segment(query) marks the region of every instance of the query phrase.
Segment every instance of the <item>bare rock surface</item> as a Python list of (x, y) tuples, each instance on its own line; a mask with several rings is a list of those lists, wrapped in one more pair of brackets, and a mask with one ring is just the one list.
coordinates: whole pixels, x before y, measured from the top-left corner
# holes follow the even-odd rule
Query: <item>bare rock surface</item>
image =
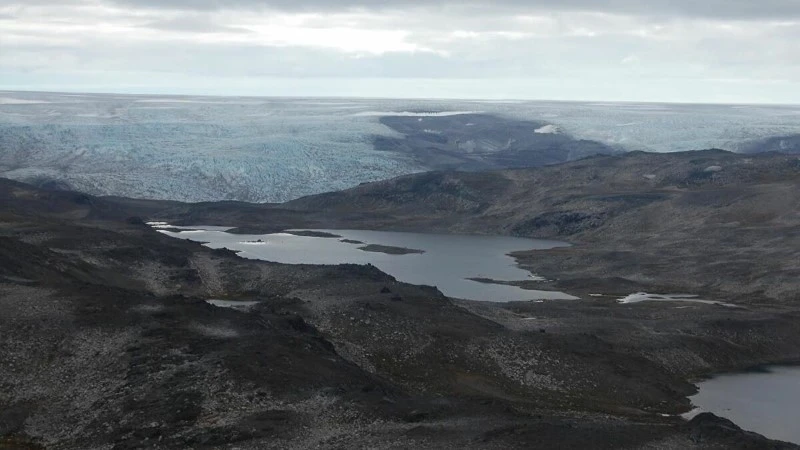
[[(688, 410), (696, 377), (773, 362), (799, 360), (800, 310), (796, 295), (797, 184), (800, 165), (791, 157), (775, 155), (744, 157), (714, 151), (689, 154), (603, 157), (540, 169), (477, 174), (437, 173), (408, 177), (283, 205), (224, 203), (187, 204), (86, 196), (0, 180), (0, 408), (0, 448), (581, 448), (797, 448), (764, 438), (707, 415), (687, 423), (677, 415)], [(584, 300), (497, 304), (449, 299), (433, 288), (403, 284), (371, 266), (290, 266), (243, 259), (230, 252), (166, 237), (143, 223), (150, 220), (235, 226), (241, 230), (337, 227), (479, 232), (567, 238), (575, 247), (517, 256), (521, 263)], [(696, 292), (704, 298), (734, 300), (741, 309), (714, 305), (618, 304), (612, 294), (634, 292), (643, 287), (655, 292)], [(259, 301), (248, 311), (214, 307), (207, 299)], [(702, 171), (713, 164), (723, 171)]]

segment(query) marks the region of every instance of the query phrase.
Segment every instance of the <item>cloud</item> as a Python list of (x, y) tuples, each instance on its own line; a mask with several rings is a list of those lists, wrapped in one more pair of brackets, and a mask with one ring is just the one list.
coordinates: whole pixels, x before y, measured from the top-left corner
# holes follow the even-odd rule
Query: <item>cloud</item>
[(185, 16), (162, 20), (157, 20), (145, 23), (140, 26), (157, 30), (181, 32), (194, 33), (251, 33), (252, 31), (240, 27), (220, 25), (216, 23), (208, 17), (204, 15), (196, 15), (192, 16)]
[[(606, 14), (621, 14), (651, 17), (680, 17), (752, 21), (768, 19), (775, 20), (787, 20), (800, 19), (800, 3), (796, 0), (571, 0), (496, 0), (490, 3), (483, 0), (451, 0), (439, 1), (417, 0), (199, 0), (107, 0), (105, 4), (116, 5), (124, 8), (193, 11), (242, 10), (259, 11), (267, 10), (293, 12), (334, 13), (354, 11), (394, 11), (416, 9), (454, 13), (474, 13), (478, 11), (494, 15), (537, 14), (544, 12), (590, 12)], [(12, 0), (3, 0), (0, 4), (0, 10), (6, 5), (15, 6), (23, 5), (34, 6), (65, 6), (85, 4), (85, 0), (29, 0), (17, 3)]]
[(544, 11), (574, 11), (653, 16), (671, 16), (747, 20), (800, 18), (800, 3), (795, 0), (650, 0), (498, 0), (488, 3), (483, 0), (467, 0), (434, 2), (423, 0), (225, 0), (114, 0), (118, 4), (133, 7), (160, 8), (183, 10), (247, 9), (256, 10), (266, 9), (288, 11), (338, 12), (356, 10), (389, 11), (411, 8), (444, 9), (451, 11), (480, 9), (494, 11), (502, 14), (515, 13), (536, 13)]
[[(360, 89), (371, 96), (387, 79), (384, 96), (404, 95), (407, 91), (428, 94), (435, 89), (448, 94), (572, 99), (595, 98), (645, 100), (649, 97), (727, 99), (800, 101), (800, 91), (792, 80), (800, 80), (800, 2), (776, 0), (640, 1), (630, 0), (573, 0), (525, 1), (517, 0), (432, 2), (419, 0), (269, 1), (241, 0), (36, 0), (16, 1), (0, 0), (0, 86), (67, 84), (83, 86), (128, 86), (183, 89), (189, 86), (233, 87), (257, 90), (258, 80), (304, 90), (285, 94), (307, 95), (326, 91), (334, 95)], [(313, 80), (326, 80), (327, 86), (312, 87)], [(414, 80), (425, 80), (418, 90)]]

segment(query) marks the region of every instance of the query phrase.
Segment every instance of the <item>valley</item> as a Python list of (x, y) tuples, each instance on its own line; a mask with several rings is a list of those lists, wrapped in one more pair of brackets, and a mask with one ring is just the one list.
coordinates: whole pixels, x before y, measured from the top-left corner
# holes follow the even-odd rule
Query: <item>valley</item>
[[(252, 204), (236, 202), (187, 203), (94, 196), (0, 180), (0, 281), (2, 308), (1, 376), (0, 442), (7, 446), (83, 447), (128, 445), (146, 440), (157, 446), (280, 448), (391, 446), (433, 448), (525, 448), (557, 445), (563, 448), (796, 448), (789, 444), (769, 440), (707, 413), (685, 421), (696, 379), (764, 364), (799, 362), (800, 310), (797, 297), (800, 165), (795, 155), (741, 155), (711, 150), (685, 153), (600, 156), (548, 167), (488, 172), (439, 172), (411, 175), (281, 204)], [(317, 230), (368, 244), (368, 238), (338, 230), (367, 230), (512, 236), (565, 241), (572, 246), (512, 253), (521, 268), (545, 278), (536, 285), (574, 295), (579, 300), (488, 302), (447, 297), (435, 288), (404, 283), (370, 265), (291, 265), (241, 258), (236, 253), (166, 236), (145, 222), (165, 222), (174, 226), (218, 226), (247, 240), (288, 229)], [(699, 295), (703, 299), (737, 304), (737, 309), (716, 304), (653, 302), (622, 304), (617, 300), (637, 291)], [(251, 302), (246, 309), (220, 308), (206, 301)]]
[(800, 0), (421, 1), (347, 0), (0, 0), (0, 450), (800, 450), (800, 80)]

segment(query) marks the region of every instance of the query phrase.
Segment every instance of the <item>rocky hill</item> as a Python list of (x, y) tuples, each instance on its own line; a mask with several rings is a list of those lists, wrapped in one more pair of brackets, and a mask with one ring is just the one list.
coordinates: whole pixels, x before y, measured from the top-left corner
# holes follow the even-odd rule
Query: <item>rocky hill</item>
[[(599, 157), (547, 168), (486, 173), (438, 173), (410, 176), (280, 205), (156, 202), (52, 191), (0, 179), (0, 371), (0, 448), (368, 448), (794, 448), (741, 430), (729, 422), (704, 414), (687, 423), (676, 414), (687, 411), (695, 377), (772, 362), (799, 360), (800, 308), (795, 297), (798, 160), (778, 155), (747, 157), (713, 151), (684, 154)], [(166, 237), (144, 224), (147, 219), (277, 230), (286, 227), (336, 226), (560, 236), (576, 244), (573, 248), (519, 255), (520, 261), (571, 292), (628, 293), (643, 286), (695, 290), (713, 298), (732, 296), (738, 285), (740, 309), (696, 303), (683, 308), (617, 304), (613, 296), (566, 302), (490, 304), (449, 299), (433, 288), (406, 285), (368, 266), (291, 266), (241, 259), (231, 252)], [(215, 307), (208, 299), (256, 302), (249, 310)]]
[(550, 167), (482, 173), (441, 172), (413, 175), (360, 186), (350, 190), (303, 198), (280, 207), (303, 213), (304, 221), (326, 226), (498, 234), (565, 239), (577, 245), (570, 250), (549, 250), (545, 258), (524, 254), (518, 255), (523, 265), (560, 280), (561, 285), (590, 289), (603, 287), (602, 278), (624, 278), (624, 288), (688, 289), (714, 293), (724, 298), (769, 299), (799, 301), (800, 219), (800, 158), (779, 154), (743, 155), (717, 150), (667, 154), (631, 153), (619, 156), (599, 156)]

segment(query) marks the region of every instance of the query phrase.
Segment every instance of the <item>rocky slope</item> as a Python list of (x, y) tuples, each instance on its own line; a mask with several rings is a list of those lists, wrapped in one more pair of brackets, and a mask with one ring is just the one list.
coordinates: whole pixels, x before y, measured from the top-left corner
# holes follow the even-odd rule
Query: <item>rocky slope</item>
[(303, 198), (280, 207), (303, 213), (304, 223), (348, 228), (368, 228), (502, 234), (564, 239), (576, 244), (573, 248), (517, 255), (522, 265), (552, 279), (558, 279), (561, 287), (595, 292), (629, 293), (637, 289), (670, 290), (681, 289), (738, 301), (799, 302), (800, 298), (800, 161), (796, 156), (775, 154), (745, 156), (717, 150), (668, 154), (631, 153), (622, 156), (596, 157), (551, 167), (482, 173), (424, 173), (361, 186), (351, 190)]
[[(675, 415), (687, 410), (694, 377), (770, 362), (799, 360), (800, 308), (788, 294), (796, 227), (796, 202), (797, 160), (781, 156), (754, 157), (750, 162), (725, 152), (673, 155), (667, 160), (648, 155), (590, 159), (551, 168), (482, 174), (438, 173), (408, 177), (283, 205), (227, 203), (189, 204), (94, 197), (71, 192), (51, 191), (0, 180), (0, 360), (9, 362), (0, 366), (0, 448), (184, 448), (363, 448), (788, 448), (706, 414), (688, 423)], [(752, 291), (759, 282), (733, 277), (770, 269), (768, 257), (775, 259), (777, 288), (738, 297), (747, 309), (698, 304), (679, 309), (654, 305), (620, 305), (608, 298), (563, 302), (494, 304), (447, 299), (434, 289), (403, 284), (369, 266), (290, 266), (240, 259), (235, 254), (165, 237), (142, 223), (147, 219), (279, 229), (286, 226), (335, 226), (450, 230), (566, 237), (578, 246), (547, 255), (549, 272), (575, 292), (603, 287), (605, 293), (644, 285), (693, 286), (667, 277), (648, 278), (647, 251), (678, 236), (696, 235), (706, 242), (672, 241), (674, 252), (690, 263), (712, 245), (752, 258), (747, 266), (734, 259), (718, 261), (731, 266), (710, 294), (725, 293), (734, 280)], [(681, 209), (691, 221), (685, 230), (662, 214), (650, 228), (627, 227), (668, 206)], [(535, 218), (594, 213), (598, 221), (574, 220), (539, 227)], [(209, 299), (258, 302), (251, 310), (224, 309), (205, 303)], [(577, 261), (593, 254), (606, 263), (580, 270)], [(722, 219), (741, 222), (725, 235)], [(758, 234), (763, 251), (747, 242)], [(520, 255), (522, 262), (537, 265), (532, 255)]]

